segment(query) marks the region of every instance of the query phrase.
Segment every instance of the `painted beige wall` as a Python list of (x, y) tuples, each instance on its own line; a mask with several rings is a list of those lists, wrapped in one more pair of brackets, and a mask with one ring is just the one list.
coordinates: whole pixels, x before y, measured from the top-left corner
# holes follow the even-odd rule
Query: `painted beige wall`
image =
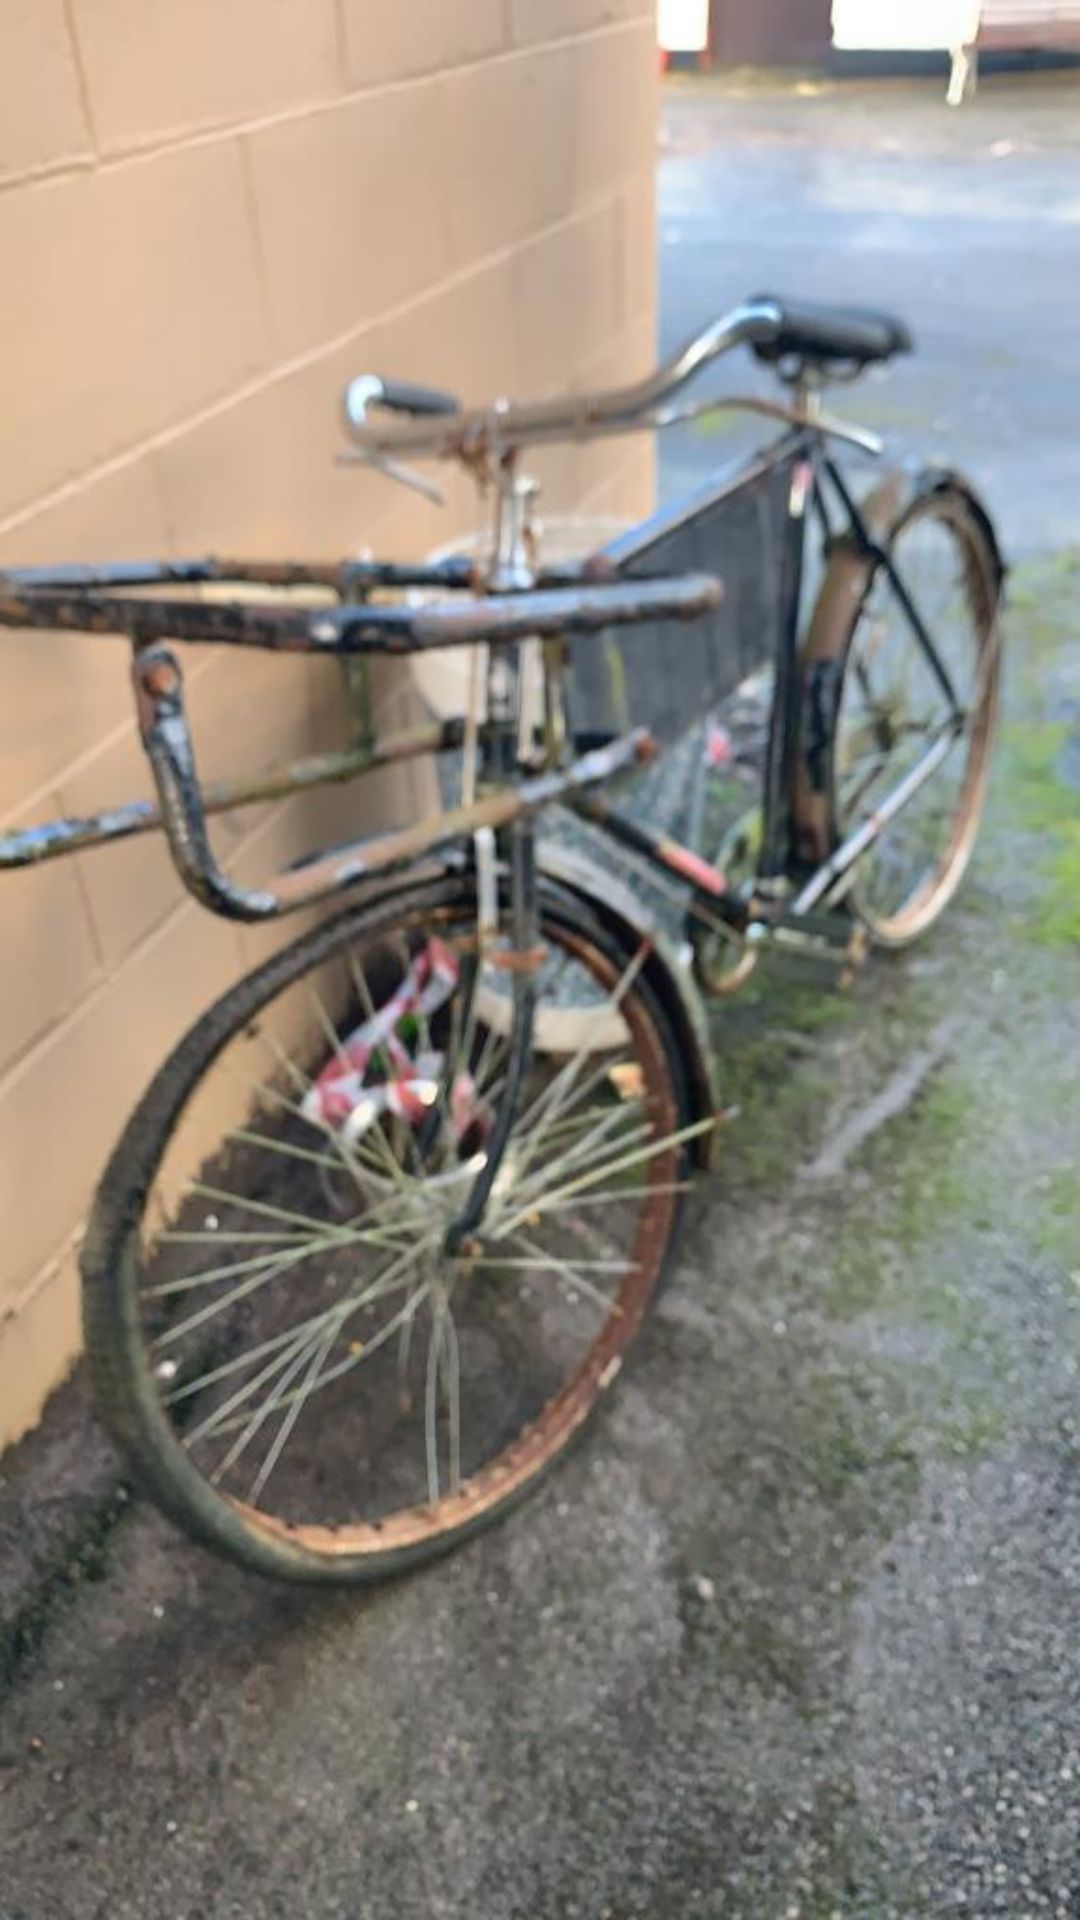
[[(444, 516), (334, 462), (338, 393), (347, 374), (370, 367), (448, 384), (472, 399), (618, 379), (643, 367), (654, 342), (652, 194), (656, 64), (652, 0), (184, 0), (8, 0), (0, 14), (0, 256), (6, 261), (0, 319), (0, 563), (226, 551), (273, 556), (416, 552), (446, 540), (473, 512), (460, 486)], [(215, 923), (186, 900), (159, 846), (138, 842), (0, 880), (0, 1447), (30, 1425), (79, 1346), (75, 1255), (93, 1184), (125, 1115), (167, 1047), (218, 991), (267, 949), (272, 936)], [(120, 642), (0, 635), (0, 825), (82, 810), (149, 790), (133, 731), (125, 649)], [(333, 665), (205, 656), (188, 662), (197, 739), (208, 774), (342, 734), (340, 684)], [(318, 842), (408, 815), (425, 797), (422, 772), (391, 784), (245, 814), (221, 832), (220, 851), (251, 882)], [(622, 513), (647, 504), (648, 455), (616, 446), (549, 454), (538, 462), (551, 504)], [(393, 722), (410, 700), (400, 683), (381, 683), (382, 716)]]

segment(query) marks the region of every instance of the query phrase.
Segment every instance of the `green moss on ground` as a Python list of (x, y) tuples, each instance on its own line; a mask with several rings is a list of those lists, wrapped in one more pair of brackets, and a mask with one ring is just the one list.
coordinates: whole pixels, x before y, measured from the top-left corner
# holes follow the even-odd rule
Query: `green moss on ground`
[(973, 1157), (965, 1151), (973, 1116), (970, 1096), (956, 1081), (941, 1077), (926, 1084), (908, 1110), (872, 1139), (853, 1160), (855, 1198), (846, 1202), (843, 1230), (822, 1299), (826, 1311), (834, 1318), (847, 1319), (888, 1304), (918, 1311), (921, 1317), (942, 1320), (947, 1314), (939, 1289), (923, 1294), (921, 1252), (945, 1220), (968, 1219), (981, 1204), (983, 1189), (971, 1170)]
[(1010, 584), (1005, 653), (1010, 673), (1010, 718), (1001, 732), (995, 770), (995, 817), (1042, 839), (1046, 847), (1039, 864), (1046, 887), (1026, 929), (1037, 943), (1053, 947), (1080, 946), (1080, 791), (1063, 775), (1064, 751), (1078, 730), (1069, 710), (1080, 707), (1080, 672), (1076, 660), (1076, 609), (1080, 588), (1080, 550), (1070, 549), (1019, 567)]
[(918, 1461), (901, 1422), (883, 1422), (877, 1417), (879, 1400), (892, 1397), (887, 1376), (869, 1369), (861, 1376), (853, 1374), (842, 1382), (822, 1372), (789, 1412), (788, 1435), (791, 1446), (790, 1466), (794, 1480), (811, 1489), (834, 1512), (858, 1495), (862, 1481), (871, 1489), (874, 1512), (890, 1512), (913, 1493), (919, 1474)]
[(822, 1058), (828, 1034), (848, 1028), (858, 1019), (858, 1002), (850, 993), (838, 991), (834, 976), (813, 980), (771, 957), (737, 994), (719, 1006), (713, 1025), (713, 1038), (719, 1054), (724, 1101), (739, 1112), (737, 1122), (725, 1135), (722, 1162), (724, 1179), (732, 1188), (759, 1191), (790, 1176), (819, 1133), (828, 1104), (828, 1074)]
[(1040, 1251), (1080, 1273), (1080, 1173), (1072, 1168), (1063, 1168), (1050, 1175), (1043, 1198), (1037, 1230), (1037, 1240)]
[(1032, 939), (1051, 946), (1080, 945), (1080, 792), (1060, 772), (1071, 730), (1064, 723), (1030, 719), (1012, 722), (1002, 730), (997, 773), (997, 803), (1017, 825), (1043, 840), (1045, 849), (1040, 865), (1045, 882), (1041, 897), (1026, 926)]
[[(1001, 1237), (1015, 1231), (1016, 1192), (992, 1157), (995, 1122), (976, 1063), (955, 1059), (934, 1070), (905, 1111), (876, 1131), (832, 1182), (795, 1189), (789, 1207), (794, 1232), (805, 1204), (818, 1253), (804, 1273), (796, 1260), (783, 1265), (800, 1301), (841, 1327), (872, 1320), (871, 1349), (853, 1370), (880, 1401), (866, 1426), (849, 1398), (824, 1391), (790, 1410), (797, 1437), (791, 1479), (835, 1507), (895, 1474), (898, 1492), (921, 1457), (973, 1461), (999, 1448), (1013, 1426), (1009, 1342), (978, 1279), (981, 1264), (999, 1259)], [(1009, 693), (979, 871), (957, 910), (958, 949), (979, 954), (980, 993), (1002, 988), (1001, 1019), (1022, 1018), (1031, 961), (1016, 954), (1016, 939), (1050, 948), (1080, 942), (1080, 795), (1064, 776), (1064, 757), (1074, 732), (1075, 604), (1080, 590), (1080, 553), (1069, 553), (1021, 570), (1015, 581), (1008, 639)], [(724, 1138), (721, 1175), (732, 1192), (781, 1194), (814, 1158), (834, 1111), (852, 1033), (864, 1066), (854, 1077), (880, 1086), (957, 1004), (960, 968), (939, 972), (929, 963), (873, 961), (854, 995), (771, 955), (741, 993), (718, 1008), (714, 1025), (726, 1097), (740, 1117)], [(1080, 1176), (1054, 1175), (1029, 1244), (1080, 1270)], [(1075, 1096), (1057, 1084), (1040, 1092), (1042, 1114), (1075, 1124)], [(882, 1459), (880, 1432), (890, 1433), (889, 1460)]]

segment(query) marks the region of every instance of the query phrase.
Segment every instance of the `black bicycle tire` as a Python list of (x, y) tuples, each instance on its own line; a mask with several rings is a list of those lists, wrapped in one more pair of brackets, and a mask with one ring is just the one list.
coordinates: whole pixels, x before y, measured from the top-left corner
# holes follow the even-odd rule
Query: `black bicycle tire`
[[(279, 992), (330, 955), (349, 929), (390, 926), (405, 913), (468, 903), (468, 882), (456, 875), (349, 909), (303, 935), (233, 986), (199, 1018), (161, 1066), (127, 1124), (101, 1180), (82, 1254), (84, 1345), (96, 1405), (135, 1482), (167, 1517), (203, 1546), (257, 1574), (303, 1584), (370, 1585), (456, 1548), (528, 1496), (566, 1452), (565, 1442), (543, 1460), (539, 1470), (495, 1505), (450, 1531), (410, 1547), (352, 1558), (318, 1554), (282, 1536), (256, 1529), (239, 1508), (209, 1488), (185, 1454), (161, 1408), (144, 1362), (135, 1306), (135, 1248), (144, 1205), (167, 1146), (192, 1094), (232, 1038)], [(554, 919), (591, 941), (622, 971), (628, 960), (612, 932), (563, 891), (541, 886), (542, 921)], [(689, 1117), (689, 1092), (668, 1018), (648, 982), (640, 976), (633, 985), (657, 1031), (682, 1125)], [(678, 1200), (648, 1302), (652, 1306), (676, 1245), (682, 1208)], [(597, 1392), (583, 1424), (588, 1424), (603, 1394)]]

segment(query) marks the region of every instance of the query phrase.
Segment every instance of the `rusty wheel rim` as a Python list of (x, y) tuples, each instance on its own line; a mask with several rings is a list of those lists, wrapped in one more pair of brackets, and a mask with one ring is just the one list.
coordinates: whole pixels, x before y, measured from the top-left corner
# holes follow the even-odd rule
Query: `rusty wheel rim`
[[(973, 852), (986, 793), (998, 693), (1000, 662), (996, 591), (986, 559), (963, 518), (937, 501), (909, 516), (897, 539), (910, 531), (937, 529), (950, 544), (955, 575), (954, 592), (962, 603), (965, 632), (959, 636), (959, 649), (970, 654), (965, 727), (949, 757), (958, 772), (948, 818), (916, 880), (899, 903), (886, 910), (875, 897), (874, 882), (890, 844), (890, 833), (899, 837), (918, 817), (919, 798), (904, 810), (857, 872), (850, 893), (851, 904), (875, 940), (886, 946), (903, 946), (918, 938), (940, 916), (960, 886)], [(866, 611), (857, 626), (846, 666), (837, 721), (832, 789), (835, 840), (838, 844), (860, 820), (839, 794), (846, 698), (853, 682), (856, 651), (865, 635)], [(889, 617), (909, 667), (914, 663), (922, 671), (924, 692), (929, 670), (918, 654), (916, 640), (893, 602)], [(955, 669), (958, 646), (955, 622), (951, 631), (929, 611), (930, 632), (954, 653), (946, 664)], [(893, 702), (900, 729), (905, 718), (901, 694)], [(928, 780), (922, 794), (934, 796), (938, 775)], [(887, 784), (894, 784), (900, 773), (891, 772)]]
[[(455, 1479), (449, 1471), (431, 1483), (429, 1418), (426, 1496), (366, 1516), (316, 1512), (308, 1519), (288, 1500), (275, 1502), (273, 1484), (293, 1438), (314, 1410), (323, 1381), (333, 1385), (354, 1369), (348, 1353), (342, 1359), (342, 1341), (347, 1345), (348, 1321), (343, 1321), (331, 1343), (329, 1319), (321, 1347), (308, 1299), (310, 1335), (288, 1347), (289, 1328), (275, 1329), (269, 1321), (260, 1360), (258, 1339), (251, 1335), (257, 1359), (226, 1373), (233, 1360), (212, 1355), (213, 1366), (200, 1357), (193, 1384), (171, 1357), (184, 1351), (174, 1333), (147, 1344), (147, 1372), (162, 1415), (183, 1455), (235, 1515), (257, 1532), (292, 1544), (324, 1559), (378, 1557), (421, 1547), (469, 1528), (523, 1490), (563, 1450), (617, 1374), (654, 1291), (672, 1231), (678, 1200), (683, 1152), (679, 1104), (662, 1035), (636, 983), (638, 960), (621, 974), (607, 953), (578, 931), (564, 926), (558, 933), (559, 953), (590, 976), (602, 1004), (617, 1007), (628, 1043), (623, 1058), (598, 1064), (594, 1048), (582, 1051), (577, 1080), (570, 1081), (570, 1111), (557, 1108), (549, 1129), (549, 1158), (539, 1153), (535, 1167), (529, 1158), (531, 1135), (523, 1130), (519, 1165), (523, 1168), (520, 1205), (515, 1202), (512, 1183), (503, 1189), (501, 1225), (494, 1221), (493, 1236), (464, 1262), (433, 1258), (425, 1269), (425, 1304), (433, 1322), (459, 1288), (472, 1284), (479, 1266), (513, 1267), (520, 1247), (537, 1249), (517, 1265), (535, 1268), (541, 1255), (576, 1277), (575, 1309), (585, 1288), (598, 1321), (572, 1366), (534, 1407), (526, 1393), (521, 1403), (527, 1415), (498, 1448)], [(601, 1280), (596, 1270), (606, 1262), (578, 1257), (576, 1264), (545, 1241), (545, 1217), (578, 1210), (591, 1243), (596, 1243), (595, 1219), (613, 1210), (626, 1214), (633, 1203), (633, 1221), (615, 1242), (606, 1265), (622, 1267)], [(412, 1197), (405, 1188), (377, 1217), (384, 1282), (412, 1236), (425, 1181), (419, 1178)], [(265, 1364), (279, 1394), (276, 1402), (224, 1472), (208, 1471), (208, 1442), (230, 1441), (224, 1457), (242, 1440), (261, 1403), (254, 1397), (229, 1410), (229, 1399)], [(195, 1236), (186, 1225), (190, 1217), (160, 1197), (157, 1204), (157, 1246), (165, 1245), (169, 1273), (174, 1275), (178, 1242), (186, 1249)], [(299, 1227), (286, 1223), (293, 1210), (263, 1186), (254, 1217), (261, 1231), (265, 1218), (281, 1236), (293, 1234), (296, 1245), (283, 1239), (283, 1260), (299, 1253)], [(233, 1483), (244, 1453), (257, 1445), (266, 1474), (253, 1497)], [(224, 1262), (225, 1278), (206, 1282), (212, 1298), (214, 1285), (264, 1294), (258, 1266), (251, 1275), (238, 1273), (241, 1261)], [(592, 1108), (583, 1093), (577, 1103), (586, 1117), (577, 1132), (574, 1087), (596, 1082), (596, 1161), (588, 1165)], [(448, 1451), (454, 1443), (452, 1396), (448, 1391), (445, 1406), (437, 1405), (435, 1424), (436, 1460), (441, 1436)], [(343, 1237), (330, 1249), (320, 1248), (308, 1266), (304, 1285), (314, 1289), (321, 1266), (342, 1260)], [(218, 1424), (205, 1431), (191, 1410), (200, 1404), (197, 1389), (214, 1401)], [(230, 1191), (206, 1178), (203, 1164), (197, 1184), (200, 1206), (225, 1206), (210, 1196)], [(557, 1347), (561, 1354), (565, 1329), (544, 1298), (533, 1319), (557, 1323)], [(356, 1343), (356, 1373), (379, 1348), (378, 1336)], [(178, 1294), (176, 1278), (158, 1284), (158, 1294), (172, 1286), (168, 1301), (195, 1299), (200, 1312), (204, 1293)], [(573, 1062), (547, 1063), (540, 1067), (547, 1089)], [(545, 1096), (526, 1094), (514, 1135)], [(160, 1273), (160, 1257), (147, 1248), (141, 1267), (144, 1274)], [(541, 1107), (531, 1129), (542, 1136), (547, 1110)], [(457, 1440), (459, 1464), (464, 1413), (459, 1407)], [(337, 1313), (350, 1302), (347, 1295), (322, 1313)], [(246, 1297), (227, 1307), (229, 1315), (246, 1309)], [(426, 1181), (427, 1200), (433, 1205), (436, 1182)], [(554, 1170), (546, 1187), (541, 1174), (549, 1165)], [(546, 1356), (538, 1366), (537, 1378), (545, 1378)], [(278, 1453), (274, 1453), (283, 1426), (288, 1428)], [(184, 1337), (194, 1341), (203, 1330), (188, 1330)], [(441, 916), (444, 926), (456, 917), (448, 911)], [(435, 1210), (434, 1226), (442, 1225), (442, 1214)], [(331, 1178), (340, 1182), (344, 1177), (336, 1167)], [(527, 1207), (524, 1223), (513, 1224)], [(282, 1219), (267, 1215), (275, 1207)], [(513, 1146), (506, 1165), (513, 1167)], [(460, 1177), (452, 1168), (451, 1185)]]

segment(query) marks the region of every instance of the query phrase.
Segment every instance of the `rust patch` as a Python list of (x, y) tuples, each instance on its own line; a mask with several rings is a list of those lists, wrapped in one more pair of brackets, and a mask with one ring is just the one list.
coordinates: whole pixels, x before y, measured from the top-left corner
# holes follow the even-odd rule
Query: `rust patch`
[(542, 944), (530, 950), (522, 952), (510, 949), (499, 950), (488, 955), (488, 964), (495, 970), (511, 974), (537, 973), (549, 956), (549, 949)]
[[(692, 620), (715, 609), (723, 594), (721, 583), (711, 575), (699, 574), (498, 596), (479, 596), (417, 609), (400, 606), (340, 605), (313, 609), (258, 602), (184, 600), (121, 596), (116, 587), (209, 580), (208, 563), (190, 563), (186, 575), (180, 562), (170, 573), (149, 569), (137, 581), (135, 569), (101, 570), (90, 587), (83, 578), (73, 587), (60, 571), (41, 575), (0, 575), (0, 626), (126, 635), (141, 646), (159, 641), (246, 646), (272, 651), (336, 654), (395, 654), (472, 644), (507, 644), (537, 637), (599, 633), (611, 626), (629, 626), (661, 619)], [(290, 569), (287, 584), (312, 584), (315, 569)], [(232, 578), (246, 577), (242, 563), (229, 563)], [(273, 578), (262, 583), (280, 586), (285, 578), (280, 567)], [(98, 577), (114, 589), (98, 591)], [(400, 576), (415, 581), (415, 571)]]

